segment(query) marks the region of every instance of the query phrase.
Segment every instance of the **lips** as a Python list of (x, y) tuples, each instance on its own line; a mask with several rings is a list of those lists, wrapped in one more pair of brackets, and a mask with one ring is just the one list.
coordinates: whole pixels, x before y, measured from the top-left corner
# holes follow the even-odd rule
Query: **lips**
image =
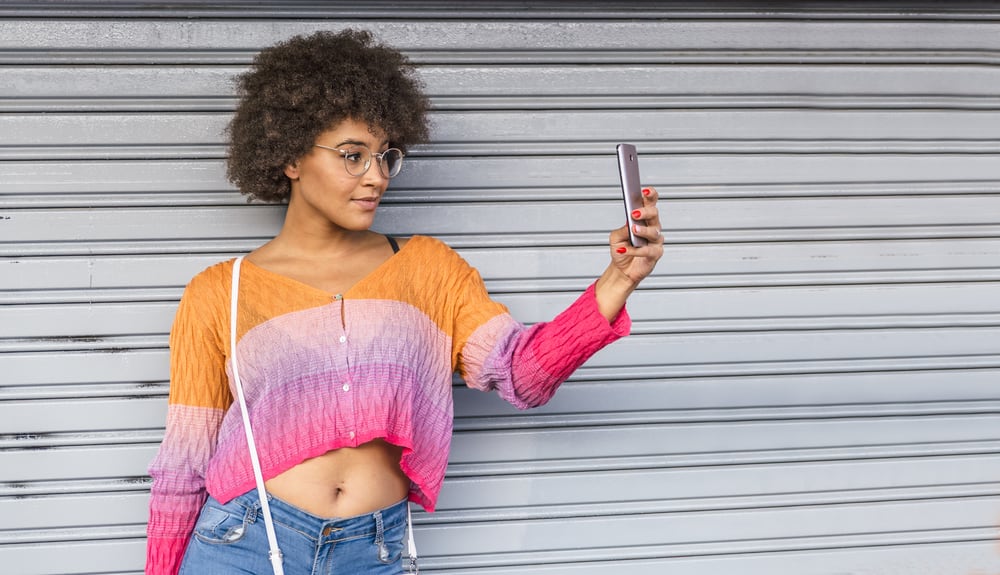
[(371, 196), (373, 197), (355, 198), (351, 200), (351, 201), (363, 209), (368, 210), (375, 210), (379, 203), (379, 197)]

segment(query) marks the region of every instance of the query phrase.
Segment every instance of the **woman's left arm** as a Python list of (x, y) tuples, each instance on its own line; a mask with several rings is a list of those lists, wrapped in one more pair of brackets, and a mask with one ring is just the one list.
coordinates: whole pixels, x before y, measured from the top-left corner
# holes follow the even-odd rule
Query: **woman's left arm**
[(633, 219), (645, 220), (645, 226), (635, 224), (634, 233), (646, 239), (648, 245), (641, 247), (633, 247), (630, 242), (627, 225), (611, 232), (609, 238), (611, 262), (596, 283), (595, 294), (599, 311), (610, 322), (614, 320), (624, 306), (627, 298), (643, 279), (651, 273), (663, 253), (663, 239), (660, 219), (657, 206), (658, 194), (654, 187), (644, 187), (643, 192), (643, 205), (638, 214), (633, 214)]

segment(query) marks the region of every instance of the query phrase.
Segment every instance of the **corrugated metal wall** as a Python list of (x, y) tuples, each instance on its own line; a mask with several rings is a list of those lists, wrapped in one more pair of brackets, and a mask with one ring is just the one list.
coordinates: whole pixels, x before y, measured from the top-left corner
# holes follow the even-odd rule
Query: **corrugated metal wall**
[(457, 433), (439, 513), (415, 516), (426, 573), (665, 574), (1000, 573), (1000, 206), (1000, 15), (991, 3), (927, 3), (900, 9), (890, 3), (761, 3), (689, 10), (662, 3), (459, 3), (367, 3), (351, 9), (320, 3), (90, 2), (4, 3), (0, 14), (0, 572), (21, 574), (137, 573), (142, 570), (148, 482), (144, 472), (162, 434), (167, 388), (167, 332), (183, 284), (206, 265), (255, 248), (278, 229), (281, 208), (245, 204), (224, 180), (221, 131), (233, 106), (230, 76), (242, 70), (257, 49), (294, 34), (349, 25), (370, 28), (418, 61), (435, 107), (433, 143), (419, 150), (384, 205), (378, 228), (396, 234), (431, 233), (451, 243), (481, 269), (492, 292), (527, 323), (549, 318), (603, 269), (606, 231), (620, 223), (613, 144), (638, 143), (644, 180), (662, 191), (668, 250), (656, 273), (633, 298), (634, 336), (598, 354), (544, 409), (516, 414), (495, 397), (457, 388)]

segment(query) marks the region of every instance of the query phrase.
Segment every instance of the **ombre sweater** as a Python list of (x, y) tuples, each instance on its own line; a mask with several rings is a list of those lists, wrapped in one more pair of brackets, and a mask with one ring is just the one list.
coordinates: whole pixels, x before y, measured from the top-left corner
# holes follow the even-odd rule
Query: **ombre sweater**
[[(402, 448), (401, 467), (411, 481), (409, 498), (432, 512), (444, 479), (453, 427), (452, 374), (457, 370), (472, 389), (493, 390), (519, 409), (547, 403), (560, 383), (599, 349), (629, 332), (630, 320), (624, 309), (611, 324), (598, 312), (593, 285), (554, 320), (526, 327), (514, 320), (504, 306), (491, 300), (477, 271), (446, 245), (432, 238), (417, 235), (392, 257), (342, 295), (334, 295), (245, 262), (241, 272), (237, 334), (239, 366), (265, 481), (306, 460), (334, 449), (357, 446), (379, 437)], [(231, 377), (229, 319), (232, 260), (211, 266), (193, 278), (183, 293), (170, 336), (171, 378), (165, 438), (149, 470), (152, 480), (146, 574), (176, 574), (207, 492), (223, 503), (256, 487), (240, 411)]]

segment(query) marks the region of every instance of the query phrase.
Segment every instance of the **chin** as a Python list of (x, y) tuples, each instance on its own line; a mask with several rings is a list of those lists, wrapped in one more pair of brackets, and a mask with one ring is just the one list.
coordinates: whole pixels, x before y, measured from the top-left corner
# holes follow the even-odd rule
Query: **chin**
[(342, 226), (345, 230), (353, 232), (361, 232), (370, 230), (374, 222), (374, 218), (364, 221), (358, 221), (350, 222)]

